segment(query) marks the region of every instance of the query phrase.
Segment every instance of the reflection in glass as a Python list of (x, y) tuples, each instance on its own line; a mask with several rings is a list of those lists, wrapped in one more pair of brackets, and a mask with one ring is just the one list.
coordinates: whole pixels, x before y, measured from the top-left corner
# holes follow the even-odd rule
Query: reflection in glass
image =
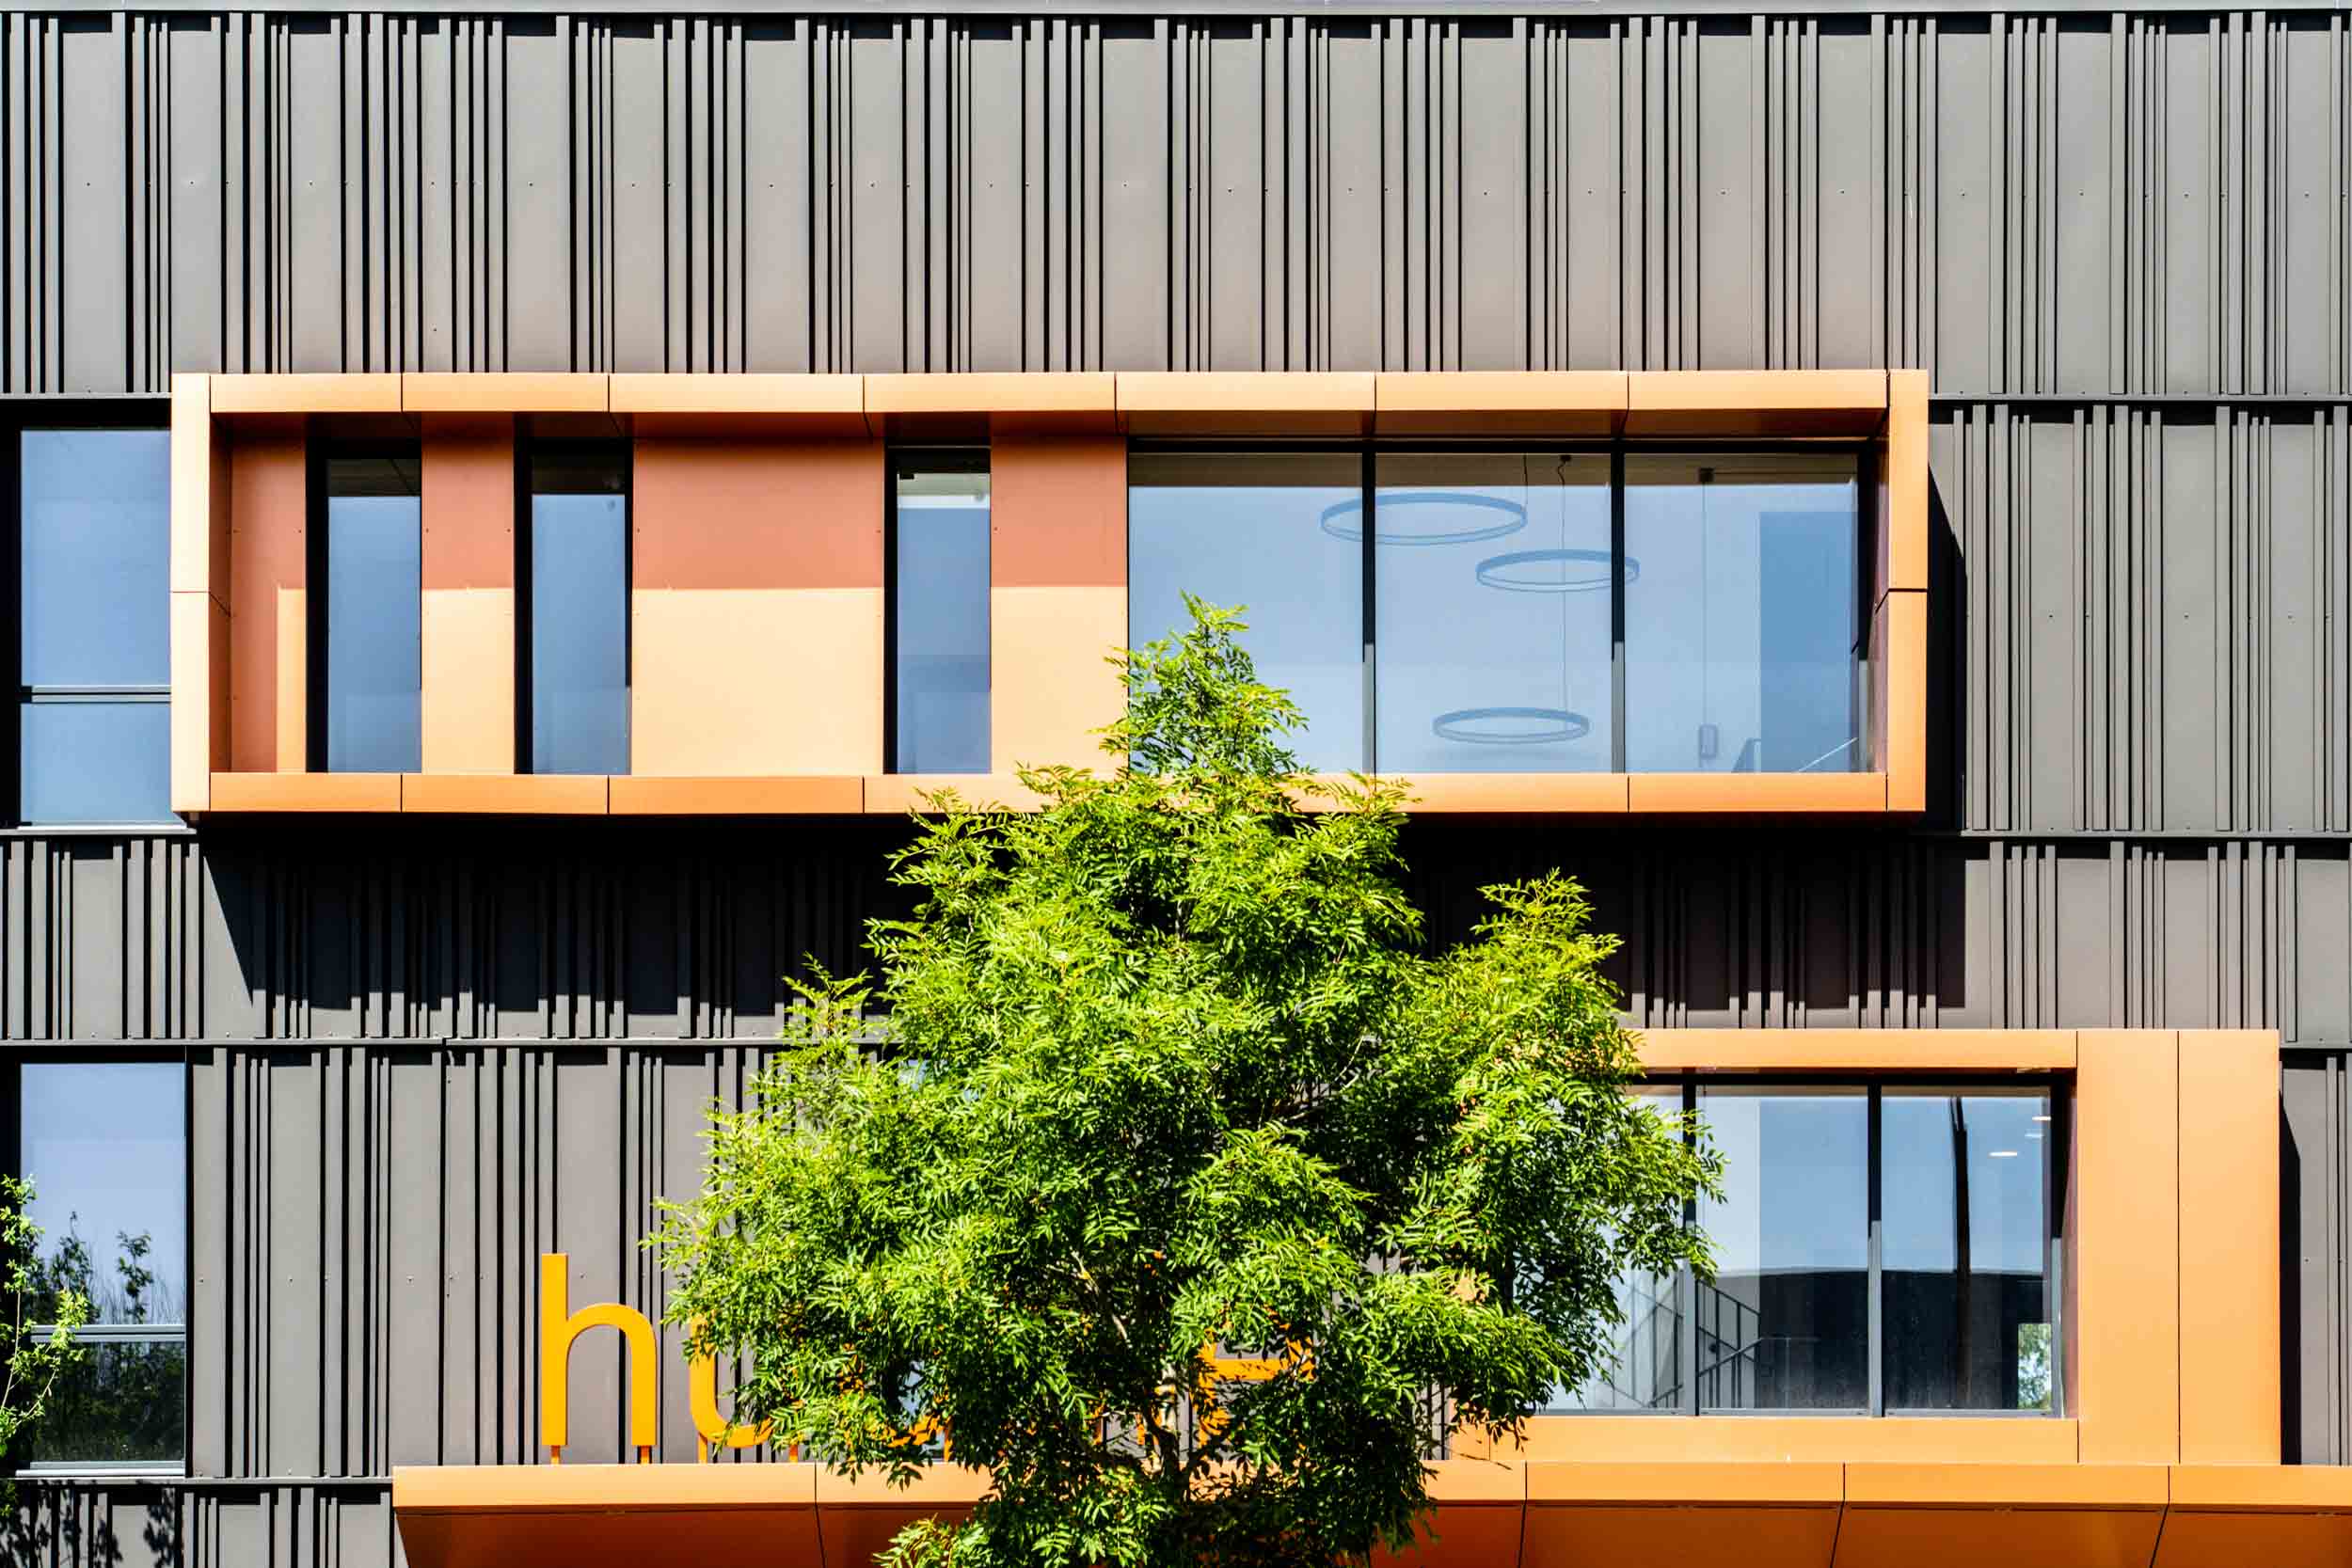
[(1858, 718), (1856, 460), (1850, 455), (1788, 453), (1636, 454), (1626, 457), (1626, 550), (1642, 567), (1626, 590), (1626, 716), (1628, 765), (1634, 771), (1848, 772), (1865, 768)]
[(626, 774), (629, 769), (627, 449), (546, 449), (532, 455), (530, 554), (530, 703), (532, 772)]
[(183, 1335), (145, 1338), (97, 1338), (84, 1341), (81, 1358), (53, 1386), (41, 1418), (30, 1431), (24, 1462), (35, 1466), (101, 1467), (173, 1462), (184, 1458), (186, 1421), (186, 1346)]
[(327, 576), (326, 723), (326, 767), (334, 771), (406, 772), (421, 768), (421, 505), (417, 457), (414, 451), (399, 455), (330, 458), (326, 464)]
[(948, 454), (901, 455), (896, 469), (896, 535), (893, 594), (896, 679), (895, 769), (903, 772), (987, 772), (990, 766), (991, 727), (990, 598), (990, 480), (984, 452), (962, 458)]
[[(1611, 1361), (1595, 1369), (1581, 1385), (1556, 1390), (1549, 1408), (1561, 1411), (1629, 1411), (1678, 1408), (1683, 1394), (1678, 1275), (1633, 1272), (1615, 1281), (1614, 1292), (1621, 1319), (1612, 1331)], [(1645, 1091), (1633, 1097), (1661, 1117), (1678, 1116), (1682, 1109), (1682, 1091), (1678, 1087)]]
[(1361, 507), (1361, 458), (1350, 453), (1136, 453), (1130, 460), (1130, 641), (1133, 646), (1170, 635), (1189, 625), (1181, 596), (1187, 592), (1216, 606), (1243, 606), (1249, 630), (1243, 640), (1262, 681), (1286, 689), (1307, 717), (1306, 729), (1288, 737), (1302, 768), (1337, 772), (1365, 767), (1361, 517), (1351, 541), (1345, 509)]
[(1882, 1100), (1884, 1395), (1890, 1409), (2050, 1410), (2052, 1395), (2051, 1324), (2046, 1273), (2048, 1095), (2040, 1089), (1935, 1090), (1888, 1087)]
[(168, 624), (169, 436), (161, 430), (37, 430), (23, 432), (21, 451), (22, 680), (25, 685), (160, 685), (169, 681)]
[(168, 820), (168, 702), (77, 698), (24, 702), (20, 707), (21, 811), (24, 821), (36, 823), (151, 823)]
[(1612, 764), (1611, 462), (1606, 453), (1382, 454), (1376, 461), (1375, 593), (1379, 649), (1376, 732), (1383, 771), (1606, 771)]
[(29, 1216), (43, 1228), (43, 1291), (72, 1287), (90, 1297), (92, 1324), (184, 1323), (185, 1258), (185, 1131), (183, 1072), (178, 1062), (33, 1062), (22, 1066), (20, 1143), (24, 1175), (36, 1188)]
[(1698, 1109), (1724, 1161), (1725, 1199), (1701, 1201), (1698, 1222), (1717, 1251), (1718, 1278), (1696, 1289), (1698, 1399), (1702, 1409), (1866, 1409), (1868, 1402), (1867, 1095), (1862, 1089), (1701, 1086)]

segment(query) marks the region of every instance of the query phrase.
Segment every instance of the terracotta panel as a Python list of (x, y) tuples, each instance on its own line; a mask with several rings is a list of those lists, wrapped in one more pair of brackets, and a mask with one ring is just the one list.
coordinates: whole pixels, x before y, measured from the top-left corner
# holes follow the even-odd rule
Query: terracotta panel
[(2072, 1464), (2077, 1455), (2077, 1422), (2066, 1418), (1678, 1417), (1534, 1417), (1522, 1442), (1502, 1455), (1530, 1460), (1682, 1465), (1693, 1462), (1762, 1463), (1839, 1463), (1851, 1461)]
[(856, 814), (864, 809), (862, 779), (850, 777), (654, 777), (628, 775), (611, 779), (610, 809), (612, 815), (677, 816)]
[(170, 595), (171, 624), (170, 806), (174, 812), (199, 812), (209, 808), (211, 775), (228, 766), (229, 705), (228, 696), (229, 616), (219, 601), (202, 592), (175, 592)]
[(433, 773), (512, 773), (515, 766), (516, 722), (516, 635), (513, 588), (425, 588), (421, 596), (421, 769)]
[(392, 813), (403, 809), (403, 776), (398, 774), (269, 772), (231, 772), (214, 773), (210, 786), (212, 812), (290, 812)]
[(1608, 436), (1620, 425), (1627, 404), (1627, 379), (1621, 372), (1406, 372), (1376, 374), (1375, 429), (1382, 435), (1497, 436), (1515, 435)]
[(279, 771), (303, 771), (309, 767), (308, 653), (307, 648), (308, 609), (306, 589), (280, 587), (276, 594), (276, 763)]
[(228, 592), (229, 530), (228, 452), (225, 438), (214, 427), (209, 409), (210, 376), (177, 373), (171, 377), (170, 540), (169, 585), (172, 592), (208, 592), (224, 598)]
[(2154, 1562), (2160, 1568), (2339, 1568), (2352, 1560), (2352, 1468), (2320, 1465), (2183, 1465), (2169, 1470), (2171, 1504)]
[(1880, 655), (1885, 694), (1883, 725), (1885, 749), (1887, 811), (1920, 813), (1927, 807), (1927, 595), (1921, 591), (1900, 591), (1889, 594), (1878, 613), (1884, 629), (1884, 641)]
[(1013, 774), (874, 774), (864, 779), (864, 809), (868, 815), (903, 815), (914, 811), (931, 812), (929, 797), (951, 789), (965, 807), (978, 809), (1031, 810), (1042, 803), (1041, 798), (1025, 788)]
[(632, 594), (631, 771), (652, 775), (741, 777), (835, 774), (857, 776), (881, 771), (882, 753), (882, 595), (879, 588), (639, 589)]
[(1886, 779), (1876, 773), (1637, 773), (1629, 776), (1629, 809), (1636, 813), (1769, 813), (1882, 814), (1886, 808)]
[(998, 437), (991, 451), (991, 579), (993, 587), (1123, 587), (1126, 581), (1127, 506), (1126, 442), (1120, 437), (1045, 436)]
[(1925, 370), (1904, 369), (1889, 371), (1884, 485), (1885, 504), (1882, 515), (1882, 543), (1885, 560), (1882, 587), (1890, 590), (1927, 590), (1930, 548), (1929, 374)]
[(1113, 766), (1094, 732), (1115, 721), (1123, 709), (1124, 689), (1107, 658), (1127, 641), (1126, 593), (1123, 587), (1010, 587), (991, 589), (992, 770), (1010, 774), (1019, 768), (1063, 764), (1102, 770)]
[(608, 376), (598, 373), (547, 372), (410, 372), (402, 374), (403, 407), (410, 413), (605, 413), (609, 406)]
[[(2085, 1030), (2078, 1037), (2075, 1121), (2074, 1345), (2081, 1458), (2088, 1463), (2164, 1463), (2178, 1459), (2180, 1345), (2178, 1038), (2171, 1032)], [(2265, 1375), (2276, 1379), (2275, 1360)]]
[(775, 1560), (813, 1564), (820, 1561), (811, 1465), (560, 1465), (404, 1468), (394, 1470), (393, 1503), (406, 1559), (416, 1568), (619, 1568), (675, 1557), (685, 1541), (696, 1560), (735, 1563)]
[(225, 374), (212, 377), (211, 408), (215, 416), (250, 414), (400, 414), (403, 410), (401, 377), (395, 373), (273, 373), (265, 374)]
[(759, 373), (699, 374), (667, 373), (615, 373), (609, 377), (609, 406), (612, 413), (706, 415), (730, 414), (855, 416), (862, 429), (866, 378), (855, 374)]
[(2180, 1261), (2180, 1459), (2187, 1463), (2276, 1465), (2281, 1449), (2280, 1269), (2280, 1037), (2269, 1031), (2184, 1031), (2179, 1037)]
[(608, 779), (602, 775), (404, 774), (403, 810), (413, 813), (560, 816), (602, 815), (607, 811)]
[(1626, 433), (1637, 436), (1714, 436), (1869, 435), (1884, 424), (1887, 392), (1885, 371), (1697, 371), (1693, 372), (1633, 372), (1629, 376)]
[(507, 416), (430, 416), (421, 420), (421, 582), (424, 589), (514, 588), (516, 480), (514, 420)]
[(1807, 1028), (1804, 1029), (1681, 1029), (1646, 1031), (1639, 1037), (1642, 1060), (1653, 1071), (1700, 1069), (1886, 1071), (1927, 1070), (2072, 1070), (2076, 1063), (2076, 1034), (2070, 1030), (1870, 1029)]
[(234, 771), (259, 772), (303, 765), (302, 755), (280, 756), (279, 591), (304, 587), (306, 575), (306, 471), (304, 444), (299, 433), (272, 432), (239, 437), (230, 448), (230, 762)]
[(1834, 1568), (1976, 1568), (1995, 1562), (2006, 1568), (2147, 1568), (2165, 1521), (2161, 1509), (2133, 1510), (2065, 1509), (1919, 1509), (1856, 1507), (1848, 1505), (1837, 1538)]
[(641, 589), (880, 589), (882, 585), (884, 464), (882, 447), (875, 442), (768, 442), (750, 444), (641, 439), (636, 442), (631, 504), (633, 585)]
[(1368, 430), (1375, 405), (1375, 382), (1371, 372), (1130, 372), (1117, 375), (1118, 416), (1128, 430), (1140, 434), (1236, 434), (1354, 435)]
[(1531, 1502), (1527, 1510), (1519, 1568), (1604, 1568), (1635, 1563), (1683, 1564), (1726, 1563), (1744, 1568), (1828, 1568), (1838, 1526), (1838, 1509), (1834, 1505), (1772, 1507), (1708, 1507), (1541, 1505)]
[(1110, 415), (1117, 406), (1114, 376), (1107, 372), (871, 374), (865, 378), (866, 408), (871, 416), (939, 413)]

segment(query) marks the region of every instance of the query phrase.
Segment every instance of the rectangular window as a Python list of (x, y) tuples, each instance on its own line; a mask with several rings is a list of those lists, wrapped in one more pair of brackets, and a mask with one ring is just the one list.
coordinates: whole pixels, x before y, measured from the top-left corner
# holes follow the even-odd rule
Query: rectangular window
[(2063, 1167), (2054, 1116), (2064, 1101), (2049, 1084), (1729, 1084), (1712, 1080), (1646, 1085), (1640, 1094), (1662, 1114), (1692, 1107), (1724, 1162), (1724, 1197), (1696, 1203), (1691, 1214), (1714, 1248), (1715, 1278), (1629, 1276), (1617, 1286), (1621, 1315), (1607, 1364), (1552, 1401), (1555, 1412), (1782, 1413), (1867, 1415), (1956, 1412), (2058, 1415), (2061, 1403), (2057, 1274)]
[(36, 824), (168, 822), (169, 438), (167, 431), (141, 429), (26, 430), (20, 434), (20, 820)]
[(1130, 638), (1134, 646), (1171, 635), (1187, 625), (1184, 594), (1225, 607), (1241, 606), (1250, 629), (1245, 640), (1261, 680), (1286, 689), (1306, 716), (1306, 728), (1288, 739), (1302, 767), (1315, 771), (1343, 771), (1369, 767), (1364, 674), (1364, 463), (1359, 452), (1136, 452), (1130, 463)]
[(323, 765), (329, 771), (409, 772), (421, 768), (421, 525), (419, 458), (415, 447), (373, 453), (328, 455), (325, 460), (325, 525), (314, 559), (326, 584), (323, 600), (314, 601), (313, 645), (311, 666), (324, 671), (324, 683), (314, 695), (323, 719)]
[(44, 1230), (38, 1258), (31, 1261), (34, 1318), (48, 1317), (58, 1291), (78, 1289), (92, 1304), (89, 1323), (78, 1335), (86, 1354), (56, 1388), (22, 1462), (35, 1468), (179, 1470), (184, 1461), (186, 1415), (186, 1135), (183, 1068), (179, 1062), (34, 1060), (20, 1067), (20, 1165), (36, 1191), (30, 1215)]
[(986, 451), (895, 454), (891, 554), (893, 771), (915, 773), (987, 773), (991, 761), (990, 480)]
[(1861, 649), (1861, 454), (1854, 447), (1681, 452), (1660, 445), (1620, 443), (1561, 450), (1320, 448), (1217, 451), (1142, 446), (1130, 454), (1130, 633), (1137, 644), (1184, 626), (1183, 594), (1244, 609), (1259, 677), (1289, 691), (1310, 719), (1294, 750), (1309, 770), (1364, 768), (1391, 773), (1851, 772), (1867, 768)]
[(530, 770), (540, 773), (623, 774), (629, 771), (629, 623), (628, 450), (624, 444), (540, 446), (530, 455), (530, 523), (526, 537), (528, 678), (524, 694)]

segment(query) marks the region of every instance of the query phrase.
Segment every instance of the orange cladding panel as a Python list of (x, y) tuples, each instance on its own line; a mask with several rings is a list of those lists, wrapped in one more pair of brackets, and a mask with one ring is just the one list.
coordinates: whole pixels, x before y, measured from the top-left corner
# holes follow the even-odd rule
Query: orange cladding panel
[(631, 505), (633, 586), (643, 589), (882, 588), (884, 467), (882, 446), (870, 441), (741, 443), (643, 438), (635, 443)]
[[(1127, 483), (1126, 441), (1116, 437), (999, 436), (991, 449), (991, 582), (995, 587), (1121, 587), (1126, 581)], [(999, 669), (994, 677), (1001, 683), (1018, 673)]]
[(1635, 773), (1629, 778), (1630, 811), (1654, 814), (1776, 812), (1839, 814), (1883, 812), (1886, 808), (1885, 778), (1875, 773)]
[[(2086, 1030), (2079, 1033), (2075, 1110), (2074, 1342), (2081, 1459), (2087, 1463), (2158, 1464), (2178, 1458), (2180, 1431), (2179, 1038), (2173, 1032)], [(2277, 1378), (2275, 1358), (2265, 1375)], [(2275, 1160), (2265, 1175), (2276, 1180)]]
[(1123, 708), (1124, 690), (1108, 657), (1127, 642), (1125, 587), (997, 587), (991, 593), (992, 771), (1005, 775), (1024, 767), (1063, 764), (1100, 770), (1115, 765), (1102, 749), (1097, 731), (1116, 721)]
[(1974, 1568), (1997, 1563), (2006, 1568), (2146, 1568), (2164, 1523), (2161, 1507), (2130, 1511), (2086, 1509), (2015, 1510), (1858, 1507), (1849, 1503), (1838, 1533), (1834, 1568)]
[[(1656, 1469), (1669, 1485), (1702, 1463), (1781, 1465), (1892, 1459), (1917, 1463), (2072, 1465), (2077, 1454), (2077, 1422), (2065, 1418), (1839, 1418), (1577, 1416), (1531, 1418), (1521, 1443), (1499, 1449), (1497, 1457), (1574, 1463), (1581, 1470), (1596, 1463), (1638, 1465)], [(1531, 1497), (1542, 1497), (1545, 1473), (1540, 1464), (1531, 1471)]]
[(280, 592), (304, 589), (306, 575), (306, 467), (304, 441), (298, 430), (287, 427), (243, 436), (230, 447), (230, 768), (239, 772), (300, 769), (307, 760), (298, 749), (290, 755), (281, 751), (280, 695), (303, 689), (294, 669), (280, 678)]
[(1617, 1568), (1629, 1564), (1731, 1564), (1740, 1568), (1829, 1568), (1840, 1513), (1836, 1505), (1758, 1507), (1671, 1507), (1656, 1505), (1555, 1506), (1530, 1502), (1526, 1515), (1519, 1568)]
[(421, 421), (421, 765), (426, 772), (507, 773), (515, 767), (515, 541), (516, 483), (514, 420), (504, 415), (426, 415)]
[(2180, 1457), (2185, 1463), (2278, 1465), (2281, 1448), (2280, 1270), (2279, 1036), (2268, 1031), (2183, 1031), (2179, 1039), (2180, 1259)]
[(1922, 591), (1903, 590), (1889, 593), (1878, 611), (1873, 651), (1880, 666), (1876, 679), (1883, 685), (1883, 697), (1873, 696), (1874, 717), (1880, 721), (1881, 756), (1886, 776), (1886, 809), (1892, 812), (1920, 812), (1926, 810), (1927, 761), (1927, 594)]
[(176, 812), (202, 811), (209, 807), (211, 773), (228, 767), (229, 705), (227, 685), (230, 618), (221, 603), (206, 592), (171, 593), (170, 655), (172, 684), (170, 724), (170, 807)]
[(1930, 513), (1929, 436), (1929, 374), (1921, 369), (1889, 371), (1884, 486), (1885, 502), (1882, 524), (1882, 589), (1925, 591), (1928, 587)]

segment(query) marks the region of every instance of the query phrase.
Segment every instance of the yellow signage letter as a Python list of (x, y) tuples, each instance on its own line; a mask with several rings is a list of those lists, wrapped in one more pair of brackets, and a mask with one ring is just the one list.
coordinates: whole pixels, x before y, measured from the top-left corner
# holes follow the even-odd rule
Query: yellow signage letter
[(541, 1435), (550, 1451), (550, 1463), (560, 1463), (568, 1433), (568, 1357), (573, 1341), (583, 1332), (601, 1325), (619, 1329), (628, 1344), (628, 1431), (639, 1463), (650, 1463), (658, 1431), (658, 1341), (652, 1325), (643, 1313), (619, 1304), (593, 1304), (573, 1314), (568, 1309), (567, 1254), (542, 1254), (540, 1276), (540, 1336)]

